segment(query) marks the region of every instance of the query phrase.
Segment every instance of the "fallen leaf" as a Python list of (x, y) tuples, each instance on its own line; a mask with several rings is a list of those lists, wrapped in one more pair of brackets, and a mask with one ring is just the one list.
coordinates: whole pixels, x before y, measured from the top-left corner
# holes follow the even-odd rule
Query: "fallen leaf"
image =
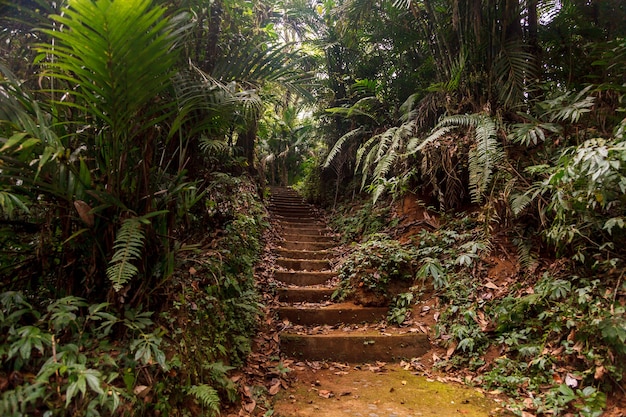
[(578, 381), (572, 374), (568, 373), (565, 378), (565, 384), (568, 386), (572, 388), (576, 388), (578, 385)]
[(490, 281), (488, 281), (484, 286), (490, 289), (497, 290), (500, 288), (497, 285)]
[(325, 390), (320, 390), (319, 389), (318, 394), (320, 397), (328, 399), (334, 396), (334, 395), (331, 391)]
[(602, 378), (603, 377), (605, 373), (605, 369), (604, 366), (597, 366), (594, 373), (594, 379), (598, 380)]
[(197, 270), (193, 267), (190, 267), (189, 270), (190, 275), (192, 275), (192, 276), (197, 274)]
[(246, 412), (251, 413), (253, 412), (256, 407), (256, 401), (254, 400), (252, 400), (252, 402), (243, 404), (243, 408)]
[(144, 397), (149, 391), (149, 387), (145, 385), (137, 385), (133, 390), (134, 394), (140, 397)]
[(450, 358), (456, 349), (458, 344), (455, 340), (454, 342), (452, 342), (448, 349), (446, 353), (446, 358)]
[(280, 391), (281, 385), (281, 381), (279, 380), (274, 383), (271, 386), (269, 390), (269, 394), (273, 396), (274, 395), (275, 395)]

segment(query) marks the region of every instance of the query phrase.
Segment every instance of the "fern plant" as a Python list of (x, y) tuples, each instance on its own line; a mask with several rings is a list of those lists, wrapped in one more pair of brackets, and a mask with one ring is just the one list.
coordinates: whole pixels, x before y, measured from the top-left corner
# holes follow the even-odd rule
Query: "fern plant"
[(143, 231), (141, 222), (136, 218), (130, 218), (123, 221), (115, 239), (114, 248), (115, 252), (107, 269), (107, 276), (113, 285), (114, 290), (119, 293), (123, 286), (138, 274), (139, 269), (131, 262), (140, 258), (142, 253), (145, 235)]
[(166, 213), (166, 211), (159, 211), (142, 216), (125, 219), (117, 233), (113, 248), (115, 251), (110, 261), (106, 272), (108, 278), (112, 284), (115, 291), (118, 292), (140, 272), (133, 262), (141, 258), (144, 247), (145, 234), (142, 225), (146, 225), (150, 224), (149, 218)]
[(219, 396), (217, 392), (214, 388), (209, 385), (205, 384), (199, 385), (194, 385), (189, 388), (188, 393), (200, 402), (202, 406), (206, 408), (209, 411), (210, 415), (215, 415), (219, 414), (220, 410), (220, 400)]
[(432, 146), (443, 138), (453, 135), (455, 130), (466, 128), (473, 137), (474, 141), (468, 154), (469, 166), (469, 185), (472, 201), (478, 203), (482, 201), (483, 195), (490, 183), (496, 166), (504, 159), (505, 154), (497, 137), (497, 124), (495, 119), (485, 113), (478, 113), (465, 115), (454, 115), (443, 118), (426, 138), (415, 137), (407, 145), (408, 154), (413, 154), (424, 151), (428, 146)]

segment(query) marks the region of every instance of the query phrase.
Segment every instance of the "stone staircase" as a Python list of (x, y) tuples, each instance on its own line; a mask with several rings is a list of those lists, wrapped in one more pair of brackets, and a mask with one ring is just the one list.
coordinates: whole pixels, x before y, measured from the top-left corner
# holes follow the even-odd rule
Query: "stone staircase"
[(334, 256), (332, 249), (336, 243), (329, 230), (312, 207), (304, 202), (293, 189), (277, 186), (272, 191), (269, 207), (270, 212), (282, 238), (279, 248), (275, 250), (277, 257), (273, 278), (279, 286), (277, 292), (280, 304), (277, 312), (279, 319), (285, 323), (285, 328), (280, 334), (281, 354), (300, 360), (323, 360), (355, 363), (373, 361), (383, 361), (388, 362), (421, 356), (430, 348), (426, 334), (380, 324), (387, 314), (387, 307), (363, 307), (350, 302), (335, 303), (330, 300), (337, 284), (337, 274), (331, 269), (331, 262)]

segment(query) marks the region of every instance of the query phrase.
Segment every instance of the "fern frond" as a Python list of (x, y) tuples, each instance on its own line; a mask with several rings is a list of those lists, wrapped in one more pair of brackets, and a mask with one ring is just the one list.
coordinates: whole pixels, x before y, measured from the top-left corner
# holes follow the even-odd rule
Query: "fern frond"
[(500, 162), (504, 157), (504, 153), (497, 139), (497, 130), (495, 121), (490, 117), (486, 115), (480, 115), (474, 128), (475, 129), (476, 145), (469, 153), (469, 171), (470, 193), (472, 197), (472, 201), (477, 203), (482, 200), (482, 195), (487, 188), (491, 179), (496, 164)]
[(380, 196), (384, 193), (385, 189), (386, 189), (384, 181), (379, 181), (376, 186), (373, 193), (373, 197), (372, 200), (374, 205), (375, 205)]
[(457, 128), (457, 126), (439, 126), (441, 127), (436, 127), (430, 135), (424, 139), (417, 137), (411, 139), (407, 145), (407, 153), (410, 155), (414, 154), (423, 150), (425, 147), (443, 137), (453, 130)]
[[(363, 163), (363, 171), (367, 171), (372, 162), (375, 158), (376, 152), (378, 148), (375, 145), (381, 135), (375, 135), (369, 139), (358, 148), (356, 155), (356, 163), (355, 170), (356, 172)], [(366, 153), (368, 152), (367, 157), (364, 163), (363, 157)]]
[(333, 147), (330, 151), (323, 166), (324, 168), (328, 168), (332, 162), (337, 156), (340, 152), (344, 144), (350, 140), (363, 134), (365, 130), (361, 127), (353, 130), (347, 133), (337, 140)]
[(219, 414), (220, 410), (220, 399), (217, 391), (211, 386), (206, 384), (200, 385), (194, 385), (189, 388), (188, 393), (193, 396), (213, 415)]
[(483, 194), (491, 180), (495, 165), (503, 159), (504, 153), (497, 139), (497, 128), (495, 120), (486, 114), (482, 113), (464, 115), (454, 115), (443, 118), (428, 137), (422, 141), (418, 139), (412, 140), (407, 147), (410, 154), (420, 151), (430, 143), (435, 141), (457, 128), (462, 127), (474, 128), (475, 145), (469, 152), (469, 187), (473, 202), (480, 202)]
[(138, 268), (131, 262), (140, 258), (143, 250), (145, 236), (142, 227), (142, 221), (138, 218), (130, 218), (124, 220), (117, 234), (113, 247), (115, 251), (106, 272), (108, 278), (111, 282), (115, 291), (119, 292), (123, 286), (138, 274)]
[(518, 261), (525, 270), (529, 270), (533, 269), (537, 262), (537, 254), (532, 251), (532, 246), (531, 242), (527, 239), (523, 238), (514, 238), (513, 241), (517, 248), (517, 253)]

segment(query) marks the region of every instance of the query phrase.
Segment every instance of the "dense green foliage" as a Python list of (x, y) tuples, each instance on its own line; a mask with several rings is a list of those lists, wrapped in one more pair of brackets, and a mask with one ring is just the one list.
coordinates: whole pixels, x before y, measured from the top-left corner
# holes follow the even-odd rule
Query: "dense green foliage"
[[(0, 382), (5, 382), (1, 400), (9, 415), (47, 407), (60, 414), (91, 415), (130, 411), (175, 413), (173, 407), (190, 399), (212, 414), (218, 411), (220, 401), (237, 397), (227, 373), (245, 359), (258, 308), (251, 272), (265, 220), (257, 199), (266, 183), (279, 184), (300, 181), (299, 189), (311, 199), (338, 208), (346, 198), (367, 190), (375, 202), (396, 202), (409, 192), (446, 215), (443, 228), (424, 231), (411, 242), (399, 243), (392, 231), (389, 207), (368, 206), (334, 217), (346, 241), (360, 241), (342, 266), (347, 297), (363, 287), (393, 306), (389, 319), (400, 324), (423, 292), (432, 290), (444, 308), (438, 328), (450, 352), (445, 365), (481, 369), (481, 355), (492, 346), (503, 346), (502, 358), (481, 373), (481, 384), (510, 392), (521, 384), (534, 400), (526, 408), (537, 413), (596, 415), (623, 375), (626, 236), (626, 102), (626, 7), (622, 1), (414, 0), (247, 1), (243, 0), (19, 0), (0, 3), (0, 275), (3, 296)], [(485, 299), (482, 272), (489, 254), (514, 243), (521, 268), (508, 292)], [(398, 294), (394, 282), (406, 280), (413, 288)]]
[(195, 406), (216, 414), (223, 403), (238, 400), (238, 388), (227, 373), (244, 362), (260, 312), (252, 271), (261, 248), (260, 236), (267, 225), (258, 187), (253, 181), (257, 127), (267, 105), (282, 101), (282, 93), (306, 97), (309, 76), (300, 68), (301, 52), (276, 41), (270, 5), (259, 8), (245, 1), (179, 2), (140, 0), (80, 0), (53, 2), (39, 0), (2, 3), (0, 11), (2, 46), (0, 50), (0, 269), (3, 296), (0, 381), (2, 388), (1, 415), (44, 413), (51, 415), (182, 415)]

